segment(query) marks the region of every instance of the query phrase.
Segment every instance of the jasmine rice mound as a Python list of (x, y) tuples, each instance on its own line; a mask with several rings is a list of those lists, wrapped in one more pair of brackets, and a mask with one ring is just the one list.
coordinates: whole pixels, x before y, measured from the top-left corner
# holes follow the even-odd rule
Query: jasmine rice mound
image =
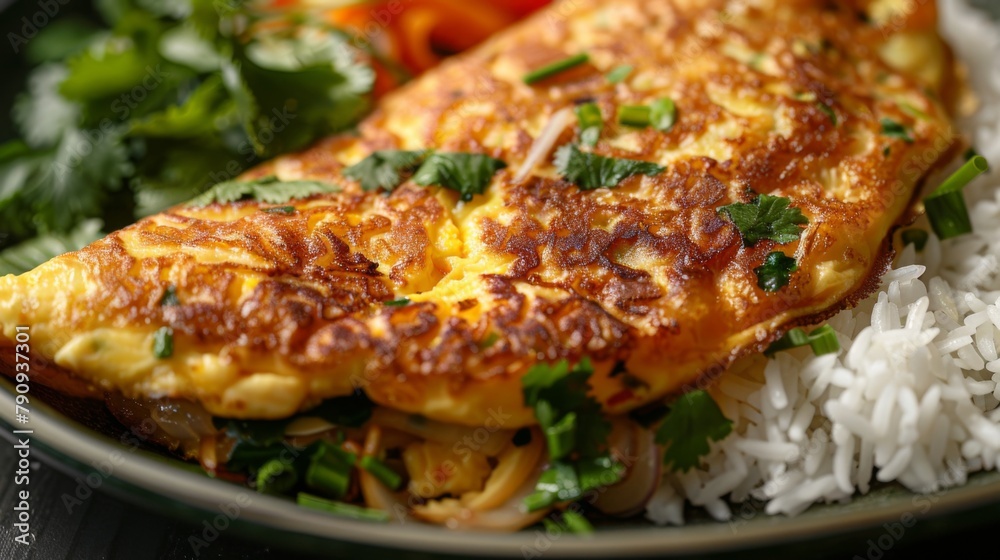
[[(961, 62), (968, 66), (971, 86), (980, 103), (977, 113), (956, 123), (979, 152), (994, 165), (990, 174), (975, 181), (965, 192), (975, 233), (940, 242), (932, 232), (926, 246), (919, 254), (911, 243), (902, 250), (876, 295), (827, 321), (837, 334), (842, 350), (817, 357), (807, 348), (779, 353), (769, 360), (760, 355), (741, 361), (710, 390), (724, 413), (733, 421), (733, 432), (724, 440), (714, 443), (701, 468), (682, 473), (669, 472), (647, 506), (646, 517), (659, 524), (683, 525), (685, 503), (700, 506), (721, 522), (732, 518), (732, 506), (753, 499), (763, 501), (766, 513), (796, 515), (815, 503), (845, 501), (878, 483), (894, 481), (917, 493), (926, 493), (964, 484), (971, 472), (997, 468), (1000, 455), (1000, 172), (1000, 27), (963, 1), (939, 2), (942, 33)], [(925, 219), (915, 225), (930, 230)]]

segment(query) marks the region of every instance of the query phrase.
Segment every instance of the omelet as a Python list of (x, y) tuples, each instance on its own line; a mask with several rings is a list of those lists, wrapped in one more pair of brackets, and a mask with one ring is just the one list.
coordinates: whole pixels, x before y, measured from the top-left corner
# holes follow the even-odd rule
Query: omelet
[[(957, 146), (947, 107), (957, 80), (949, 51), (935, 32), (932, 2), (832, 2), (825, 0), (564, 0), (386, 96), (355, 131), (323, 140), (304, 152), (281, 157), (249, 172), (242, 180), (315, 181), (338, 187), (277, 205), (253, 199), (176, 206), (21, 275), (0, 278), (0, 331), (12, 345), (17, 325), (30, 325), (32, 351), (50, 361), (44, 380), (82, 394), (119, 393), (131, 398), (192, 400), (217, 417), (283, 419), (329, 398), (361, 390), (381, 406), (449, 423), (514, 428), (537, 423), (522, 399), (521, 376), (537, 362), (592, 361), (592, 394), (612, 416), (700, 385), (743, 355), (760, 351), (793, 325), (814, 324), (871, 291), (890, 260), (889, 234), (908, 214), (923, 181)], [(350, 167), (386, 150), (484, 155), (499, 163), (481, 193), (463, 193), (405, 175), (392, 189), (366, 190)], [(735, 216), (771, 201), (790, 216), (784, 235), (756, 235)], [(597, 141), (588, 147), (573, 111), (584, 105), (600, 110)], [(774, 252), (785, 258), (784, 280), (769, 284), (761, 279)], [(662, 109), (648, 124), (618, 121), (623, 111), (655, 107)], [(606, 174), (624, 160), (648, 163), (643, 173)], [(574, 174), (556, 154), (580, 156), (583, 169)]]

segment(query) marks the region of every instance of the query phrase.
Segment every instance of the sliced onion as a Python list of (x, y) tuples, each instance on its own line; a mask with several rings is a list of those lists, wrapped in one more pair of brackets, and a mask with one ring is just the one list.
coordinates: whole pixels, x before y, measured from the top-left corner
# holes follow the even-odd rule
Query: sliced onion
[(470, 447), (475, 446), (475, 450), (488, 456), (495, 457), (503, 450), (513, 437), (514, 432), (510, 430), (493, 430), (483, 427), (470, 427), (447, 424), (415, 415), (405, 413), (380, 407), (375, 409), (372, 416), (371, 423), (401, 431), (427, 440), (448, 445), (452, 445), (461, 442)]
[(315, 417), (301, 417), (296, 419), (287, 425), (284, 432), (286, 436), (308, 436), (324, 432), (332, 429), (336, 429), (335, 425), (321, 418)]
[(500, 455), (499, 460), (495, 468), (488, 478), (482, 491), (466, 493), (461, 498), (462, 505), (473, 510), (482, 511), (499, 507), (509, 499), (511, 495), (519, 489), (524, 482), (532, 473), (535, 466), (543, 456), (545, 449), (542, 433), (536, 428), (531, 428), (531, 442), (521, 447), (511, 445)]
[[(661, 478), (661, 458), (656, 445), (654, 432), (631, 423), (635, 444), (633, 453), (619, 455), (631, 462), (624, 480), (608, 488), (598, 496), (593, 505), (600, 511), (608, 515), (626, 517), (642, 512), (659, 485)], [(621, 451), (613, 448), (613, 452)]]
[[(367, 507), (382, 510), (390, 513), (398, 518), (402, 518), (408, 510), (406, 503), (408, 494), (404, 491), (400, 492), (393, 492), (373, 475), (364, 469), (358, 469), (359, 485)], [(382, 447), (381, 442), (381, 427), (374, 425), (369, 428), (362, 451), (365, 456), (371, 456), (377, 458), (381, 458)]]
[(451, 529), (464, 530), (516, 531), (535, 523), (544, 517), (551, 508), (547, 508), (528, 513), (523, 508), (523, 500), (534, 491), (539, 477), (546, 466), (546, 461), (539, 460), (519, 487), (498, 507), (489, 510), (479, 511), (463, 506), (460, 500), (456, 499), (435, 500), (413, 508), (414, 515), (424, 520), (444, 525)]
[(521, 183), (549, 154), (562, 133), (571, 122), (574, 114), (571, 109), (567, 107), (555, 112), (540, 134), (534, 141), (525, 159), (514, 178), (514, 183)]

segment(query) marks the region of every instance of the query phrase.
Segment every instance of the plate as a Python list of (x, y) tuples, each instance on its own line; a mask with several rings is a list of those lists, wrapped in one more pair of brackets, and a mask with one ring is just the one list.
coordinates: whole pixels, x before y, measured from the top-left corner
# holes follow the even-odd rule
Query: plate
[[(285, 547), (306, 551), (358, 555), (392, 551), (393, 557), (426, 557), (426, 553), (462, 556), (523, 558), (610, 558), (713, 554), (742, 550), (740, 558), (754, 557), (746, 550), (808, 541), (815, 553), (817, 540), (847, 534), (870, 534), (874, 546), (891, 547), (919, 519), (972, 511), (977, 522), (1000, 521), (1000, 507), (976, 510), (1000, 500), (1000, 472), (984, 472), (971, 477), (967, 485), (930, 495), (914, 495), (897, 486), (887, 486), (845, 504), (816, 505), (797, 517), (767, 516), (759, 505), (733, 506), (733, 520), (721, 523), (689, 513), (687, 527), (657, 527), (640, 520), (600, 523), (592, 538), (579, 538), (532, 528), (515, 534), (459, 532), (419, 523), (381, 524), (343, 519), (300, 507), (288, 500), (258, 494), (250, 489), (206, 476), (198, 467), (140, 445), (128, 429), (116, 424), (100, 402), (64, 398), (36, 384), (31, 387), (30, 422), (32, 449), (57, 468), (81, 480), (94, 491), (107, 491), (122, 499), (204, 527), (199, 536), (208, 544), (221, 532), (228, 531)], [(15, 424), (14, 386), (5, 376), (0, 379), (0, 417), (7, 438)]]

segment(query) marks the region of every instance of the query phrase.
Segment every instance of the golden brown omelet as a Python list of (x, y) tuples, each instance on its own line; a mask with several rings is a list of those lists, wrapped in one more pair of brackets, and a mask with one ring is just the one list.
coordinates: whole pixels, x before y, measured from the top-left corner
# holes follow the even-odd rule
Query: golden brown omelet
[[(378, 404), (454, 423), (481, 425), (499, 411), (512, 428), (536, 422), (522, 403), (520, 378), (534, 362), (588, 357), (596, 363), (595, 393), (609, 413), (623, 412), (676, 391), (778, 337), (787, 326), (826, 314), (862, 292), (886, 266), (886, 237), (908, 207), (917, 186), (954, 140), (940, 87), (951, 75), (946, 51), (927, 20), (897, 18), (881, 24), (850, 3), (821, 0), (567, 0), (391, 94), (357, 130), (257, 168), (247, 176), (319, 180), (340, 185), (343, 191), (296, 200), (292, 214), (261, 212), (270, 205), (249, 201), (199, 208), (182, 206), (142, 221), (20, 276), (0, 278), (0, 327), (13, 340), (15, 325), (31, 324), (33, 348), (82, 380), (132, 396), (187, 398), (201, 403), (216, 416), (277, 419), (361, 386)], [(585, 191), (560, 177), (549, 154), (522, 180), (514, 180), (533, 144), (557, 112), (591, 100), (599, 106), (606, 124), (596, 154), (660, 163), (664, 172), (627, 178), (616, 187)], [(463, 203), (456, 192), (407, 182), (390, 194), (366, 192), (341, 172), (377, 149), (485, 153), (506, 163), (483, 194)], [(748, 248), (720, 206), (751, 201), (757, 192), (785, 197), (809, 219), (799, 240), (780, 246), (767, 239)], [(616, 125), (616, 108), (670, 97), (677, 107), (677, 122), (669, 131)], [(759, 288), (755, 271), (770, 252), (779, 249), (799, 260), (789, 285), (772, 294)], [(583, 51), (590, 61), (535, 85), (524, 84), (525, 73)], [(165, 325), (173, 329), (174, 354), (161, 360), (152, 353), (154, 332)], [(571, 122), (554, 146), (570, 143), (579, 130)], [(175, 287), (179, 305), (160, 305), (168, 286)], [(632, 67), (620, 84), (606, 78), (610, 70)], [(916, 44), (927, 54), (915, 62), (905, 56)], [(885, 134), (885, 118), (906, 132)], [(410, 305), (388, 307), (385, 302), (404, 297)]]

